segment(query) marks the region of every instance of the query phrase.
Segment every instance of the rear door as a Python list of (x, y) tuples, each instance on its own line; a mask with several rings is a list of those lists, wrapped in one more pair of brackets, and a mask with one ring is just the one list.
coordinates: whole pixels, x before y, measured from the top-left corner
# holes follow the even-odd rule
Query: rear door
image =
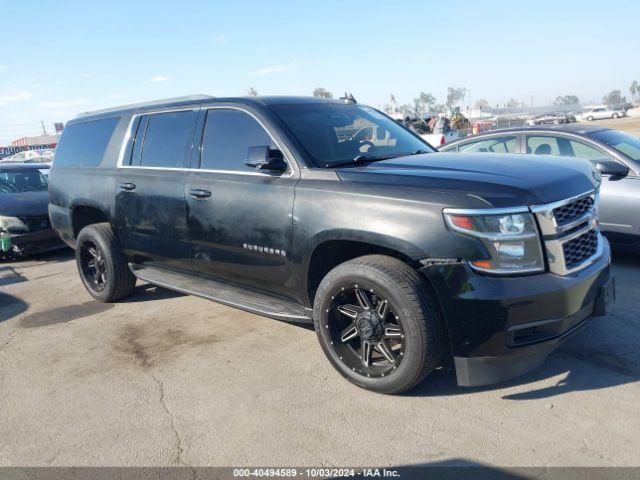
[(294, 291), (290, 279), (294, 189), (299, 177), (293, 160), (285, 158), (289, 166), (285, 172), (270, 172), (245, 165), (249, 148), (263, 146), (281, 150), (274, 133), (266, 128), (267, 122), (256, 113), (237, 107), (215, 107), (203, 111), (202, 143), (199, 156), (186, 180), (185, 187), (188, 209), (188, 224), (194, 269), (199, 273), (249, 285), (288, 296)]
[(152, 113), (133, 117), (131, 127), (131, 139), (121, 159), (118, 172), (118, 190), (116, 196), (116, 226), (121, 245), (127, 255), (139, 263), (149, 262), (179, 269), (192, 270), (184, 190), (184, 184), (189, 164), (199, 109), (182, 110)]

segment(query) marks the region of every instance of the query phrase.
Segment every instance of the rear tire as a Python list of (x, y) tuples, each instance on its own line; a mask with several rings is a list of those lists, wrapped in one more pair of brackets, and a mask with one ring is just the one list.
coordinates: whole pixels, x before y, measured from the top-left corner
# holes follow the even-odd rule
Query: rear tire
[(619, 118), (619, 114), (618, 113), (614, 113), (612, 116), (613, 119), (615, 119)]
[(438, 364), (442, 341), (435, 301), (425, 287), (424, 281), (418, 273), (400, 260), (382, 255), (370, 255), (353, 259), (338, 266), (329, 272), (321, 282), (315, 296), (313, 317), (315, 329), (322, 348), (329, 361), (349, 381), (363, 388), (386, 394), (395, 394), (411, 389), (429, 375)]
[(587, 119), (587, 121), (592, 121), (594, 120), (593, 116), (589, 116), (585, 119)]
[(76, 241), (76, 262), (80, 276), (85, 287), (91, 296), (102, 302), (111, 302), (126, 296), (132, 292), (135, 286), (136, 278), (129, 269), (127, 262), (119, 247), (111, 226), (107, 222), (85, 226), (80, 232)]

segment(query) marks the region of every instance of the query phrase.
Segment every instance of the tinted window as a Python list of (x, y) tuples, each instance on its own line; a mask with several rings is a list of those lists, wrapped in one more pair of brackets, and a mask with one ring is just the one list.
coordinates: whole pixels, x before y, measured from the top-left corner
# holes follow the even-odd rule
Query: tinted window
[(469, 143), (459, 146), (458, 151), (463, 152), (484, 152), (507, 153), (516, 153), (516, 149), (517, 141), (515, 136), (510, 136), (506, 137), (493, 138)]
[(208, 111), (203, 140), (203, 147), (201, 161), (201, 168), (217, 170), (250, 170), (256, 172), (255, 168), (249, 167), (245, 165), (249, 148), (257, 146), (270, 146), (270, 148), (276, 148), (269, 135), (259, 123), (250, 115), (242, 111), (229, 109), (213, 109)]
[(432, 148), (396, 122), (372, 108), (363, 105), (330, 103), (328, 104), (291, 104), (273, 105), (272, 108), (317, 166), (324, 167), (351, 161), (356, 157), (363, 154), (372, 157), (392, 157), (406, 155), (417, 151), (432, 152)]
[[(170, 168), (184, 167), (192, 145), (197, 114), (193, 111), (181, 111), (150, 115), (142, 149), (141, 166), (148, 166)], [(139, 127), (138, 136), (142, 134)]]
[(78, 166), (97, 166), (101, 162), (108, 143), (119, 120), (117, 116), (116, 117), (68, 125), (63, 132), (60, 142), (56, 149), (55, 160), (55, 166), (67, 165)]
[(527, 136), (527, 153), (530, 153), (538, 155), (561, 155), (560, 150), (557, 139), (553, 137), (545, 136)]

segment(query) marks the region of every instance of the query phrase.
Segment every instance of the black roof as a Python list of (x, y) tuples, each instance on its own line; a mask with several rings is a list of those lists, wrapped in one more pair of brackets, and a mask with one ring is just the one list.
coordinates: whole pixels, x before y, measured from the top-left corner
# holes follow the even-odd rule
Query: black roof
[(28, 163), (24, 163), (16, 162), (14, 163), (0, 163), (0, 170), (3, 171), (31, 170), (36, 170), (49, 169), (50, 165), (46, 164)]
[(161, 100), (121, 106), (95, 111), (82, 113), (75, 119), (68, 123), (74, 123), (78, 121), (85, 121), (96, 118), (119, 115), (124, 113), (128, 113), (146, 111), (151, 111), (161, 109), (186, 107), (193, 105), (221, 103), (225, 102), (265, 106), (287, 104), (345, 104), (344, 100), (319, 98), (310, 96), (255, 96), (233, 97), (214, 97), (203, 95), (193, 95), (193, 96)]

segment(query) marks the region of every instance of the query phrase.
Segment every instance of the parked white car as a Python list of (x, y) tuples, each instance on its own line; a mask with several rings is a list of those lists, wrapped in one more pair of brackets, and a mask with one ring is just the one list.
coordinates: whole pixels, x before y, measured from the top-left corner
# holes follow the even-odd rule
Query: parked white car
[(598, 119), (617, 118), (626, 116), (626, 112), (623, 110), (619, 110), (608, 107), (602, 106), (600, 107), (596, 107), (585, 110), (581, 115), (581, 119), (584, 120), (590, 121)]

